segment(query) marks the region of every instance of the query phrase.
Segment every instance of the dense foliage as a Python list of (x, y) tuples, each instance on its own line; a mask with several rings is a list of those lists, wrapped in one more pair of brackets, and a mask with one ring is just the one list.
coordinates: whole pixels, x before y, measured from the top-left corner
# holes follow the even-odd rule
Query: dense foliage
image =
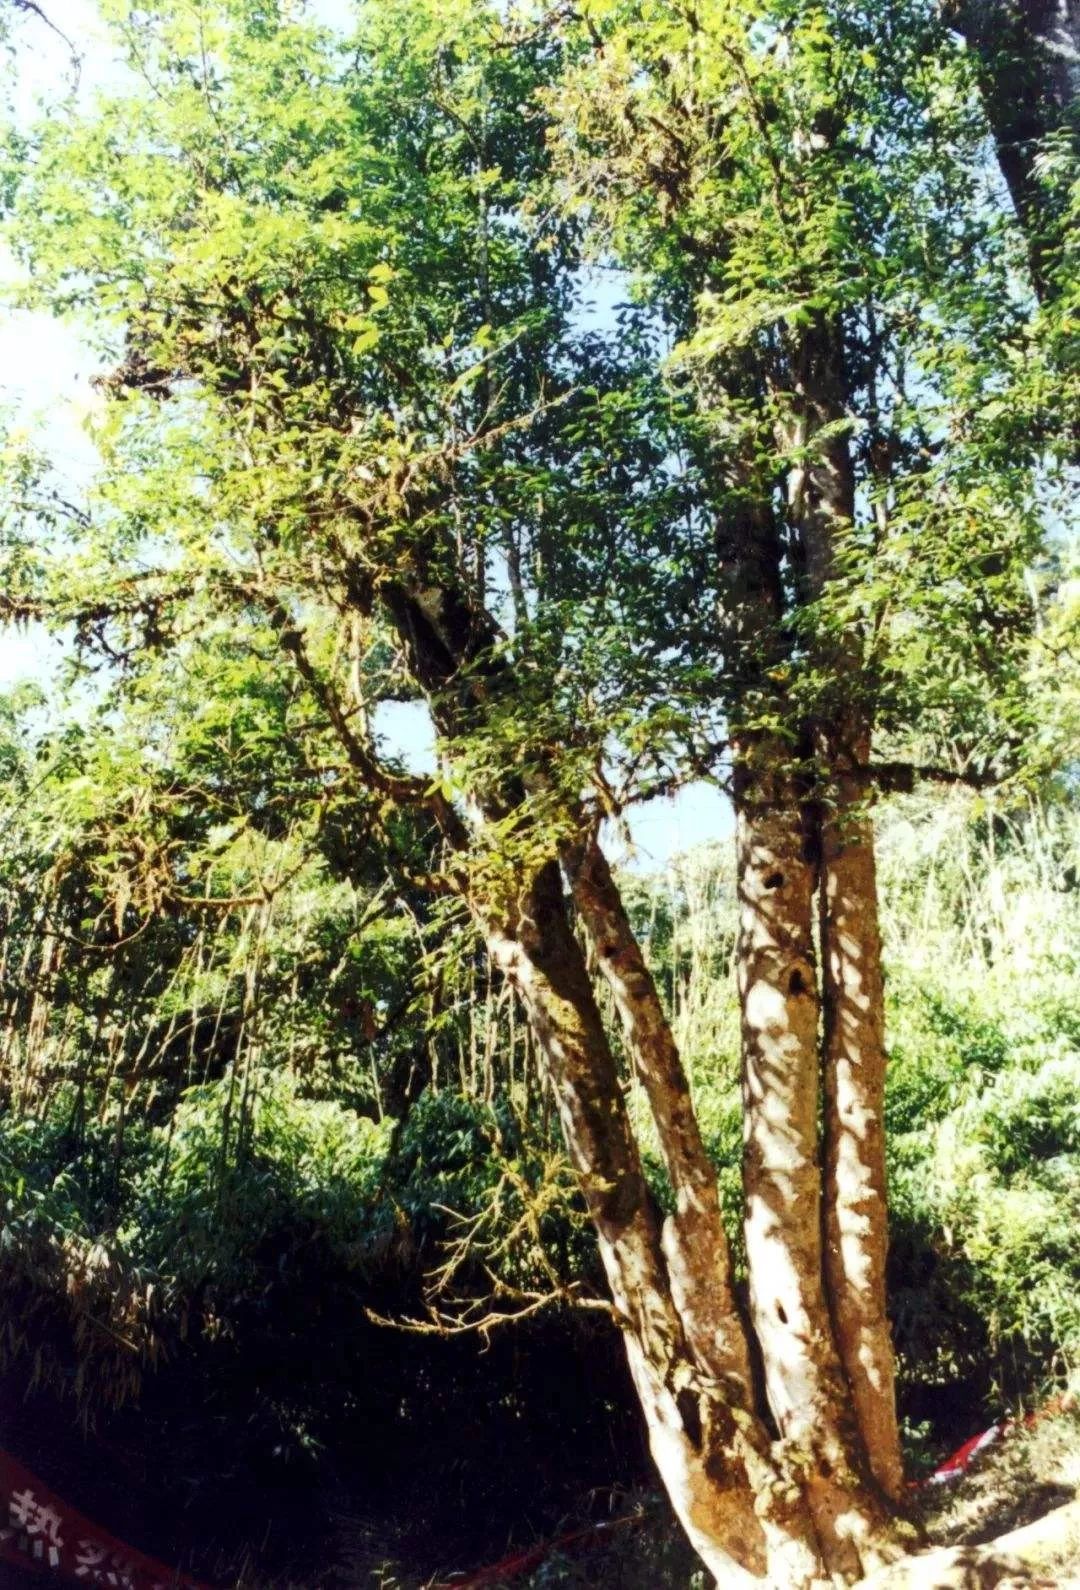
[[(1061, 128), (1042, 159), (1052, 225), (1034, 244), (1002, 186), (979, 61), (931, 3), (592, 4), (583, 11), (380, 0), (333, 27), (286, 0), (108, 1), (114, 69), (105, 89), (6, 135), (0, 181), (19, 278), (12, 305), (77, 318), (104, 368), (88, 428), (99, 462), (91, 481), (68, 482), (45, 437), (12, 427), (1, 458), (2, 616), (61, 638), (64, 675), (50, 694), (29, 683), (0, 699), (0, 1207), (0, 1372), (45, 1427), (76, 1412), (90, 1440), (169, 1455), (137, 1482), (151, 1511), (179, 1490), (210, 1535), (204, 1570), (264, 1580), (316, 1555), (419, 1573), (552, 1522), (590, 1489), (645, 1484), (649, 1475), (604, 1274), (603, 1178), (583, 1174), (549, 1017), (499, 956), (538, 877), (554, 875), (615, 1080), (609, 1115), (625, 1110), (660, 1215), (680, 1207), (669, 1143), (619, 1002), (618, 955), (562, 895), (580, 842), (633, 823), (638, 806), (704, 782), (742, 799), (760, 762), (804, 829), (806, 866), (874, 811), (891, 1058), (884, 1109), (891, 1197), (889, 1293), (907, 1457), (917, 1468), (991, 1410), (1035, 1400), (1073, 1374), (1080, 1342), (1077, 706), (1075, 161)], [(746, 950), (746, 876), (719, 843), (620, 876), (621, 897), (688, 1076), (745, 1300), (752, 1263), (742, 1233), (747, 1005), (732, 974)], [(430, 766), (390, 732), (405, 707), (435, 732)], [(357, 1541), (332, 1540), (342, 1495), (368, 1498)], [(261, 1546), (260, 1484), (282, 1499)], [(828, 898), (815, 931), (827, 966)]]
[[(233, 1566), (264, 1515), (253, 1482), (274, 1495), (278, 1525), (247, 1569), (255, 1575), (328, 1552), (368, 1566), (383, 1558), (422, 1567), (499, 1553), (502, 1525), (462, 1523), (460, 1503), (546, 1529), (590, 1487), (640, 1484), (645, 1469), (609, 1324), (593, 1311), (579, 1317), (569, 1299), (603, 1295), (597, 1259), (519, 1020), (485, 987), (484, 972), (417, 912), (403, 947), (389, 918), (357, 910), (351, 886), (310, 865), (284, 883), (271, 920), (254, 936), (246, 912), (173, 923), (174, 939), (204, 942), (196, 977), (175, 949), (167, 981), (160, 937), (137, 939), (121, 974), (131, 1004), (123, 1022), (92, 993), (102, 957), (74, 944), (44, 978), (26, 957), (21, 985), (9, 972), (5, 1053), (26, 1089), (24, 1113), (6, 1113), (0, 1143), (4, 1204), (5, 1374), (10, 1388), (31, 1376), (33, 1422), (82, 1416), (92, 1441), (133, 1427), (169, 1453), (141, 1506), (161, 1508), (170, 1486), (185, 1494), (187, 1528), (207, 1531), (218, 1567)], [(1080, 1337), (1075, 1234), (1080, 1147), (1075, 1081), (1080, 1045), (1072, 993), (1080, 959), (1074, 884), (1080, 828), (1070, 802), (1000, 810), (957, 795), (901, 800), (879, 815), (889, 974), (892, 1245), (890, 1290), (908, 1454), (918, 1468), (1005, 1406), (1035, 1405), (1075, 1369)], [(739, 1203), (738, 1015), (729, 975), (735, 907), (727, 847), (714, 845), (627, 880), (627, 893), (676, 1021), (727, 1208)], [(529, 1309), (528, 1294), (551, 1298), (541, 1313), (480, 1336), (403, 1333), (371, 1320), (455, 1321)], [(329, 995), (302, 999), (306, 969), (334, 925), (339, 944), (344, 890), (354, 934)], [(7, 866), (40, 854), (36, 802), (56, 813), (54, 791), (8, 811)], [(244, 971), (255, 939), (271, 999), (265, 1026), (246, 1030)], [(419, 1044), (426, 1091), (391, 1108), (402, 1053)], [(520, 1488), (547, 1451), (560, 1470), (523, 1513)], [(67, 839), (88, 856), (95, 811)], [(364, 1518), (342, 1544), (333, 1509)], [(460, 1478), (449, 1507), (439, 1501), (448, 1464)], [(232, 1530), (221, 1528), (221, 1486), (236, 1509)], [(7, 922), (25, 893), (8, 884)], [(32, 1001), (45, 1001), (32, 1048)], [(93, 1109), (78, 1099), (93, 1077)]]

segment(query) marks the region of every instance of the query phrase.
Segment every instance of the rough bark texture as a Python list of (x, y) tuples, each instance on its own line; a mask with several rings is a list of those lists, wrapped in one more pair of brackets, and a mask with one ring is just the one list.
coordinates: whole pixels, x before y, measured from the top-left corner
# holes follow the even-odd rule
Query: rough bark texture
[(605, 857), (594, 838), (588, 837), (563, 852), (575, 904), (602, 973), (612, 990), (632, 1063), (647, 1095), (677, 1208), (664, 1224), (663, 1238), (674, 1292), (692, 1349), (704, 1368), (728, 1386), (735, 1405), (748, 1409), (754, 1405), (749, 1351), (732, 1284), (730, 1251), (721, 1217), (715, 1171), (701, 1137), (682, 1060), (652, 976), (631, 927)]
[(814, 855), (808, 852), (804, 812), (786, 744), (761, 738), (738, 749), (735, 783), (740, 921), (737, 957), (742, 1018), (745, 1224), (752, 1318), (763, 1358), (769, 1403), (783, 1437), (806, 1467), (807, 1494), (827, 1568), (844, 1579), (858, 1578), (895, 1552), (890, 1516), (866, 1480), (862, 1449), (834, 1339), (823, 1283), (821, 1183), (818, 1147), (819, 1082), (819, 1008), (813, 934), (813, 914), (817, 875)]
[(654, 981), (634, 935), (607, 862), (598, 844), (590, 837), (565, 856), (575, 904), (616, 1001), (628, 1050), (649, 1101), (676, 1202), (676, 1210), (663, 1225), (662, 1240), (673, 1297), (696, 1361), (708, 1375), (718, 1380), (732, 1406), (745, 1416), (740, 1425), (756, 1456), (757, 1509), (769, 1541), (770, 1565), (775, 1582), (786, 1585), (798, 1572), (809, 1573), (818, 1549), (809, 1501), (783, 1479), (768, 1453), (769, 1437), (757, 1414), (747, 1337), (732, 1285), (730, 1251), (721, 1216), (714, 1169), (704, 1147), (679, 1052)]
[(988, 1590), (991, 1585), (1016, 1590), (1021, 1586), (1039, 1587), (1043, 1590), (1064, 1590), (1078, 1581), (1070, 1568), (1080, 1550), (1080, 1500), (1072, 1500), (1042, 1517), (983, 1544), (938, 1549), (915, 1555), (872, 1576), (862, 1590)]
[[(725, 596), (722, 618), (735, 708), (734, 786), (740, 923), (737, 956), (742, 1027), (746, 1234), (753, 1323), (763, 1357), (769, 1403), (781, 1433), (807, 1463), (809, 1502), (828, 1568), (842, 1578), (857, 1573), (893, 1551), (888, 1514), (868, 1480), (864, 1448), (851, 1409), (824, 1288), (819, 1123), (820, 1090), (818, 985), (813, 942), (814, 903), (818, 882), (818, 834), (793, 747), (786, 739), (748, 724), (740, 730), (738, 712), (790, 719), (793, 711), (776, 686), (787, 651), (780, 545), (772, 505), (750, 479), (734, 482), (743, 508), (719, 528), (718, 549)], [(802, 483), (792, 480), (792, 512), (797, 522), (806, 507)]]
[[(748, 1377), (736, 1319), (723, 1322), (725, 1248), (709, 1254), (708, 1286), (689, 1271), (690, 1253), (680, 1242), (665, 1245), (641, 1167), (612, 1052), (596, 1003), (583, 951), (570, 926), (558, 862), (554, 856), (538, 867), (520, 861), (493, 891), (490, 878), (470, 902), (494, 963), (521, 996), (556, 1096), (565, 1139), (589, 1208), (658, 1471), (687, 1535), (720, 1585), (812, 1586), (820, 1581), (822, 1563), (803, 1493), (776, 1458), (744, 1394)], [(494, 635), (490, 620), (458, 601), (429, 590), (415, 596), (399, 585), (388, 602), (415, 676), (429, 691), (438, 727), (450, 739), (483, 711), (486, 697), (501, 686), (498, 667), (488, 663), (480, 637)], [(657, 1095), (681, 1178), (700, 1195), (688, 1158), (697, 1136), (681, 1066), (682, 1099), (674, 1076), (653, 1068)], [(490, 792), (477, 792), (476, 821), (498, 820), (523, 795), (514, 777), (494, 776)], [(601, 884), (607, 867), (596, 850), (589, 877)], [(465, 661), (470, 663), (470, 680), (460, 685)], [(700, 1235), (692, 1218), (682, 1229)]]
[(1066, 129), (1076, 140), (1080, 125), (1080, 0), (949, 0), (945, 14), (957, 27), (978, 59), (984, 103), (997, 148), (999, 162), (1029, 244), (1033, 281), (1040, 296), (1046, 297), (1049, 288), (1047, 260), (1061, 222), (1049, 190), (1039, 178), (1037, 157), (1048, 136)]
[(821, 829), (821, 927), (824, 1022), (825, 1276), (836, 1337), (874, 1477), (888, 1496), (899, 1501), (903, 1491), (903, 1471), (895, 1403), (895, 1359), (886, 1309), (887, 1208), (883, 1111), (886, 1067), (883, 989), (873, 830), (865, 805), (865, 791), (852, 770), (868, 757), (868, 741), (833, 749), (833, 799), (827, 802)]
[(520, 991), (554, 1086), (566, 1141), (593, 1219), (613, 1301), (621, 1319), (631, 1371), (646, 1418), (653, 1457), (677, 1513), (698, 1554), (723, 1586), (767, 1580), (775, 1584), (811, 1585), (821, 1570), (799, 1489), (784, 1479), (754, 1418), (731, 1400), (731, 1386), (703, 1370), (691, 1349), (669, 1282), (656, 1215), (642, 1174), (614, 1062), (593, 994), (584, 957), (567, 919), (555, 861), (542, 868), (511, 917), (487, 933), (493, 961)]
[[(894, 1360), (886, 1303), (885, 1276), (888, 1236), (883, 1120), (886, 1065), (882, 969), (872, 825), (865, 809), (865, 789), (857, 775), (870, 753), (870, 720), (859, 637), (848, 631), (822, 635), (815, 643), (823, 671), (832, 676), (813, 735), (824, 799), (818, 802), (823, 1003), (825, 1279), (834, 1330), (871, 1471), (886, 1494), (897, 1501), (903, 1492), (902, 1461), (895, 1405)], [(845, 418), (845, 388), (840, 327), (821, 320), (803, 335), (796, 351), (796, 403), (789, 440), (802, 459), (789, 476), (789, 510), (800, 535), (806, 599), (821, 599), (835, 575), (837, 538), (848, 530), (854, 517), (854, 479), (847, 437), (836, 425)], [(814, 438), (827, 427), (831, 428), (815, 450)]]
[[(764, 1360), (768, 1394), (785, 1446), (779, 1463), (747, 1401), (748, 1363), (730, 1299), (723, 1232), (704, 1187), (704, 1158), (679, 1060), (643, 962), (598, 850), (577, 858), (578, 893), (593, 922), (657, 1122), (681, 1207), (664, 1241), (642, 1177), (615, 1067), (580, 947), (569, 927), (555, 856), (538, 867), (518, 825), (519, 861), (504, 857), (501, 883), (486, 875), (470, 901), (496, 964), (520, 992), (558, 1101), (566, 1141), (588, 1201), (658, 1469), (691, 1542), (723, 1585), (764, 1577), (783, 1585), (811, 1584), (823, 1571), (841, 1581), (855, 1580), (899, 1552), (890, 1515), (871, 1485), (835, 1344), (824, 1290), (818, 1140), (818, 998), (811, 937), (815, 863), (804, 851), (805, 802), (788, 770), (789, 746), (760, 738), (738, 760), (746, 1140), (747, 1241), (753, 1318)], [(460, 592), (395, 584), (382, 593), (443, 736), (450, 741), (477, 728), (501, 690), (512, 686), (489, 616)], [(477, 837), (520, 805), (525, 796), (518, 772), (495, 769), (471, 797)], [(763, 547), (762, 556), (733, 559), (742, 590), (743, 645), (751, 653), (756, 599), (778, 593), (777, 572)], [(771, 518), (749, 513), (745, 529), (754, 548)]]

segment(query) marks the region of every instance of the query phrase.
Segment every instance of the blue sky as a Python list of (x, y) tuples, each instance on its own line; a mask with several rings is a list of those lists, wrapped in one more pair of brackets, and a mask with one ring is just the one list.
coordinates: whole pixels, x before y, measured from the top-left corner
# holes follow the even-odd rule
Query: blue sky
[[(704, 843), (728, 838), (733, 833), (733, 815), (729, 799), (714, 787), (698, 781), (673, 798), (655, 799), (637, 808), (629, 817), (630, 843), (612, 829), (606, 836), (605, 845), (611, 860), (645, 873), (662, 868), (675, 856)], [(384, 738), (384, 749), (402, 756), (413, 772), (432, 772), (435, 767), (433, 735), (426, 708), (421, 703), (387, 703), (378, 709), (375, 728)]]
[[(40, 432), (59, 473), (76, 491), (94, 469), (94, 452), (82, 425), (95, 397), (90, 383), (96, 369), (75, 325), (0, 306), (0, 409), (11, 423)], [(707, 841), (727, 838), (733, 829), (730, 803), (716, 788), (696, 783), (672, 799), (656, 800), (636, 810), (629, 823), (632, 839), (629, 851), (617, 836), (611, 835), (613, 858), (645, 871), (664, 866), (673, 855)], [(39, 22), (27, 17), (17, 27), (18, 75), (12, 91), (16, 116), (33, 117), (38, 107), (68, 91), (71, 59), (64, 42)], [(80, 91), (85, 96), (118, 76), (102, 34), (94, 0), (55, 0), (45, 8), (81, 50)], [(62, 657), (62, 648), (37, 627), (20, 630), (0, 628), (0, 690), (28, 677), (47, 682)], [(382, 708), (378, 722), (387, 750), (400, 754), (419, 771), (434, 765), (430, 726), (424, 707), (395, 705)], [(350, 0), (313, 0), (311, 8), (327, 23), (343, 20), (351, 9)], [(0, 286), (14, 277), (13, 263), (0, 247)]]

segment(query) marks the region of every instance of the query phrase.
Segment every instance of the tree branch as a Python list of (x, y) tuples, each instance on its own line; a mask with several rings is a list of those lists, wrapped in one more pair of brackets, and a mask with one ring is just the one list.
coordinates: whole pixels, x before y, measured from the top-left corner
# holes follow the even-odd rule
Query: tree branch
[(873, 784), (884, 793), (912, 793), (920, 782), (952, 786), (962, 786), (978, 790), (994, 787), (1002, 782), (1003, 775), (972, 769), (956, 770), (933, 764), (919, 764), (902, 761), (891, 761), (880, 763), (873, 763), (853, 770), (856, 778), (867, 784)]
[(369, 789), (398, 805), (429, 811), (441, 833), (454, 850), (461, 851), (467, 847), (467, 835), (461, 818), (443, 794), (415, 776), (398, 774), (385, 767), (353, 729), (346, 710), (332, 688), (314, 666), (305, 646), (303, 634), (279, 600), (265, 593), (253, 593), (273, 624), (281, 647), (293, 660), (298, 671), (325, 713), (349, 761)]
[(76, 71), (80, 67), (82, 58), (73, 42), (47, 14), (35, 0), (10, 0), (16, 10), (35, 17), (60, 38), (67, 47), (71, 55)]

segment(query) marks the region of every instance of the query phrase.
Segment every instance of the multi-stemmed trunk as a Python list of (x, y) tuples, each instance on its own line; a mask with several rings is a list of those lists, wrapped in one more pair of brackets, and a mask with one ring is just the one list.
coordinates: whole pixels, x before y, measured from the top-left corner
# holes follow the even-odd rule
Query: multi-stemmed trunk
[(789, 744), (761, 734), (737, 745), (735, 763), (739, 917), (737, 960), (742, 1025), (745, 1229), (752, 1318), (763, 1361), (769, 1405), (784, 1439), (804, 1467), (807, 1496), (828, 1569), (846, 1580), (858, 1576), (894, 1545), (889, 1511), (870, 1479), (867, 1446), (851, 1398), (832, 1318), (824, 1252), (819, 1120), (821, 1089), (818, 982), (813, 928), (818, 869), (812, 814)]
[[(851, 1582), (897, 1552), (889, 1514), (869, 1479), (831, 1337), (822, 1276), (817, 1156), (816, 990), (810, 940), (811, 891), (791, 856), (791, 892), (804, 923), (797, 967), (777, 960), (760, 942), (749, 1009), (760, 1012), (766, 982), (782, 970), (799, 1033), (798, 1052), (766, 1030), (748, 1094), (748, 1238), (754, 1322), (781, 1442), (775, 1444), (755, 1403), (745, 1322), (736, 1304), (713, 1167), (705, 1153), (678, 1047), (606, 861), (593, 837), (560, 845), (560, 855), (536, 862), (538, 834), (519, 835), (520, 859), (506, 858), (497, 887), (482, 867), (469, 901), (495, 964), (520, 993), (558, 1103), (566, 1142), (589, 1207), (657, 1468), (691, 1542), (719, 1582), (809, 1586), (828, 1576)], [(400, 587), (389, 603), (415, 678), (428, 690), (435, 718), (449, 746), (469, 719), (474, 725), (503, 686), (490, 621), (458, 596), (415, 598)], [(675, 1198), (675, 1213), (661, 1223), (645, 1183), (610, 1044), (563, 894), (560, 860), (600, 970), (613, 990), (627, 1050), (648, 1099)], [(473, 792), (475, 843), (483, 848), (484, 829), (524, 798), (514, 778), (494, 778), (490, 789)], [(453, 686), (465, 660), (482, 652), (491, 664), (467, 701)], [(774, 820), (751, 802), (755, 834)]]
[[(839, 837), (852, 838), (850, 825), (823, 818), (816, 773), (830, 750), (784, 694), (791, 630), (777, 514), (765, 484), (744, 473), (728, 481), (739, 507), (718, 526), (718, 556), (723, 594), (722, 621), (732, 707), (739, 909), (738, 975), (742, 1033), (746, 1242), (754, 1327), (763, 1354), (769, 1403), (781, 1433), (805, 1454), (814, 1476), (808, 1491), (823, 1548), (831, 1539), (839, 1571), (851, 1572), (853, 1532), (869, 1544), (888, 1533), (887, 1513), (867, 1476), (893, 1501), (902, 1486), (884, 1288), (885, 1225), (884, 1158), (880, 1132), (884, 1061), (875, 898), (856, 894), (867, 874), (855, 872)], [(806, 552), (820, 560), (841, 498), (850, 524), (850, 467), (843, 438), (836, 436), (824, 468), (814, 464), (808, 396), (797, 392), (785, 445), (795, 449), (806, 479), (791, 471), (788, 518)], [(854, 962), (877, 1001), (858, 1033), (837, 1018), (839, 992), (851, 985)], [(786, 736), (745, 718), (747, 703), (759, 703), (765, 717), (792, 723), (798, 732)], [(819, 992), (814, 919), (819, 921), (826, 967)], [(865, 1084), (872, 1093), (853, 1111), (851, 1094)], [(865, 1044), (856, 1069), (850, 1063), (853, 1043)], [(873, 1053), (865, 1042), (871, 1029), (877, 1033)], [(879, 1132), (858, 1130), (871, 1117)], [(808, 579), (797, 597), (812, 599)]]
[(633, 1380), (645, 1416), (652, 1454), (681, 1521), (700, 1556), (714, 1574), (736, 1584), (744, 1575), (762, 1577), (767, 1565), (763, 1532), (753, 1509), (753, 1490), (740, 1447), (746, 1443), (725, 1386), (706, 1378), (695, 1359), (669, 1283), (656, 1212), (643, 1175), (612, 1054), (594, 996), (584, 956), (568, 920), (557, 861), (552, 859), (511, 893), (509, 907), (499, 912), (474, 901), (493, 961), (521, 995), (555, 1094), (566, 1143), (593, 1221), (616, 1315), (622, 1330)]
[[(903, 1483), (894, 1394), (894, 1366), (884, 1287), (887, 1244), (883, 1118), (885, 1071), (882, 982), (872, 832), (864, 807), (868, 733), (849, 746), (840, 718), (807, 729), (808, 745), (796, 750), (786, 737), (758, 732), (735, 737), (734, 760), (740, 926), (737, 959), (742, 1026), (745, 1226), (752, 1317), (772, 1415), (798, 1467), (825, 1566), (840, 1577), (854, 1577), (895, 1548), (888, 1503), (899, 1499)], [(668, 1112), (668, 1096), (687, 1097), (685, 1078), (641, 957), (619, 918), (606, 869), (586, 854), (571, 870), (575, 900), (615, 996), (630, 1052), (653, 1108), (676, 1198), (676, 1214), (699, 1249), (714, 1228), (720, 1284), (730, 1296), (727, 1251), (714, 1202), (694, 1206), (704, 1153), (691, 1114)], [(824, 362), (836, 343), (821, 332), (805, 340), (793, 418), (802, 464), (792, 478), (790, 511), (808, 563), (804, 598), (817, 599), (834, 572), (834, 538), (852, 525), (854, 492), (835, 368)], [(720, 534), (727, 647), (735, 683), (760, 700), (785, 644), (780, 554), (772, 508), (740, 479), (742, 509)], [(857, 686), (859, 661), (848, 648), (833, 648), (829, 662)], [(820, 998), (814, 942), (816, 910), (824, 960)], [(826, 793), (807, 786), (807, 760), (826, 778)], [(812, 458), (815, 432), (830, 427), (822, 458)]]
[[(520, 995), (556, 1099), (566, 1144), (588, 1206), (657, 1468), (685, 1530), (702, 1560), (723, 1584), (769, 1582), (799, 1586), (812, 1584), (821, 1566), (800, 1487), (789, 1478), (752, 1406), (746, 1339), (731, 1297), (726, 1248), (713, 1176), (705, 1177), (704, 1155), (680, 1062), (657, 999), (651, 1040), (638, 1043), (639, 1070), (646, 1081), (683, 1214), (663, 1228), (646, 1184), (614, 1057), (592, 986), (584, 950), (573, 932), (557, 853), (542, 861), (543, 835), (521, 832), (516, 853), (503, 857), (493, 874), (485, 864), (464, 888), (494, 964)], [(382, 593), (414, 677), (427, 693), (436, 723), (448, 747), (481, 722), (493, 699), (511, 683), (508, 664), (498, 660), (498, 633), (487, 614), (458, 590), (415, 592), (402, 583)], [(600, 937), (601, 961), (610, 973), (619, 962), (638, 993), (644, 964), (599, 849), (569, 847), (565, 859)], [(471, 795), (471, 833), (454, 836), (484, 852), (486, 828), (526, 800), (519, 780), (498, 774)], [(472, 663), (472, 682), (460, 686), (465, 663)]]
[(798, 460), (788, 476), (788, 512), (801, 549), (801, 600), (821, 605), (811, 652), (827, 684), (806, 729), (815, 787), (810, 817), (821, 951), (823, 1124), (824, 1276), (832, 1328), (871, 1471), (885, 1495), (898, 1500), (903, 1482), (894, 1388), (894, 1358), (886, 1307), (885, 1268), (888, 1241), (884, 1128), (886, 1066), (883, 985), (873, 832), (867, 806), (871, 727), (867, 667), (859, 635), (827, 612), (829, 591), (838, 574), (840, 545), (853, 526), (855, 506), (854, 474), (847, 437), (842, 335), (839, 323), (819, 317), (792, 349), (793, 378), (789, 421), (781, 439)]
[[(592, 988), (584, 955), (569, 923), (557, 861), (551, 860), (524, 882), (520, 893), (498, 921), (481, 902), (474, 903), (494, 962), (520, 993), (558, 1101), (564, 1135), (589, 1208), (656, 1466), (677, 1514), (702, 1560), (723, 1586), (764, 1582), (806, 1587), (818, 1579), (820, 1564), (802, 1494), (774, 1453), (748, 1396), (746, 1343), (724, 1279), (722, 1253), (705, 1253), (696, 1243), (696, 1222), (708, 1225), (716, 1186), (684, 1182), (683, 1217), (663, 1232), (643, 1176), (614, 1061)], [(670, 1100), (673, 1113), (692, 1116), (686, 1094)], [(678, 1129), (668, 1163), (678, 1163), (685, 1140)], [(650, 1090), (667, 1090), (661, 1059)]]
[[(819, 802), (807, 800), (788, 745), (763, 737), (739, 749), (735, 771), (740, 929), (737, 957), (743, 1040), (746, 1232), (754, 1321), (765, 1359), (771, 1403), (782, 1431), (801, 1441), (808, 1430), (825, 1476), (834, 1473), (846, 1487), (865, 1461), (884, 1496), (898, 1501), (903, 1482), (894, 1398), (894, 1362), (884, 1294), (887, 1238), (883, 1128), (885, 1057), (872, 830), (862, 807), (862, 783), (836, 774), (836, 786), (849, 803), (822, 816)], [(820, 999), (814, 937), (816, 901), (823, 961)], [(880, 1509), (863, 1510), (867, 1524), (880, 1523)], [(826, 1484), (821, 1506), (832, 1506)]]

